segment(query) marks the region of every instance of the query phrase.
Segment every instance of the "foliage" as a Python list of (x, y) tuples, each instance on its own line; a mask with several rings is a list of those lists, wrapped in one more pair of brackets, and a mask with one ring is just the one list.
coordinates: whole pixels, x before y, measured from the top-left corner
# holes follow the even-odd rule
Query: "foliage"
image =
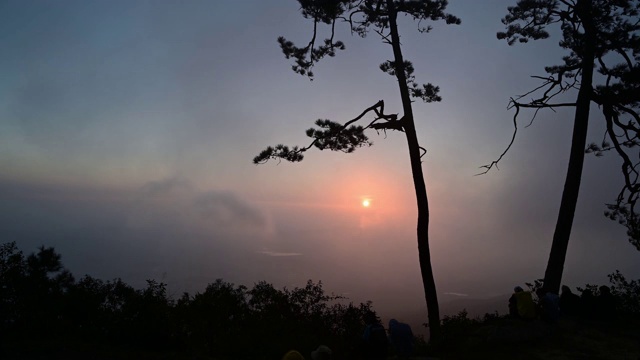
[(237, 286), (219, 279), (207, 286), (204, 292), (193, 295), (186, 293), (176, 300), (168, 298), (166, 284), (148, 279), (146, 288), (137, 290), (118, 279), (105, 282), (87, 275), (76, 281), (62, 265), (60, 255), (51, 248), (40, 248), (38, 252), (25, 257), (13, 242), (0, 245), (0, 348), (5, 348), (8, 356), (25, 357), (27, 349), (36, 357), (55, 352), (71, 352), (89, 348), (87, 357), (100, 356), (99, 349), (109, 349), (112, 355), (114, 351), (181, 354), (185, 357), (234, 358), (278, 358), (293, 347), (307, 353), (321, 344), (326, 344), (340, 354), (355, 354), (364, 325), (363, 315), (371, 311), (371, 303), (355, 305), (338, 296), (326, 294), (321, 283), (309, 280), (304, 287), (280, 290), (265, 282), (259, 282), (250, 289), (241, 285)]
[(537, 279), (532, 283), (528, 282), (524, 284), (528, 287), (529, 291), (534, 299), (537, 299), (537, 292), (538, 290), (543, 288), (544, 283), (544, 279)]
[[(444, 12), (447, 5), (447, 0), (432, 0), (428, 1), (412, 0), (397, 1), (375, 0), (299, 0), (303, 17), (313, 21), (313, 36), (305, 46), (299, 47), (282, 36), (278, 38), (278, 42), (284, 54), (287, 59), (294, 58), (292, 70), (313, 80), (314, 75), (312, 69), (317, 62), (326, 56), (332, 57), (336, 55), (337, 50), (345, 50), (344, 42), (335, 39), (335, 27), (338, 22), (346, 22), (352, 32), (364, 38), (372, 30), (388, 42), (388, 35), (383, 35), (384, 30), (389, 28), (389, 18), (394, 13), (407, 15), (420, 22), (429, 20), (434, 21), (443, 20), (448, 24), (460, 24), (460, 19)], [(318, 26), (323, 24), (330, 25), (330, 36), (317, 45)], [(429, 32), (432, 27), (420, 27), (421, 32)]]
[(443, 329), (443, 333), (447, 334), (451, 337), (457, 337), (462, 335), (481, 324), (485, 324), (494, 322), (504, 317), (498, 314), (497, 311), (493, 313), (487, 313), (482, 317), (469, 318), (466, 309), (463, 309), (455, 315), (449, 316), (444, 316), (442, 323)]
[(637, 323), (628, 320), (622, 323), (604, 327), (601, 323), (567, 320), (563, 320), (553, 326), (538, 320), (528, 321), (490, 314), (482, 318), (469, 319), (466, 313), (462, 312), (450, 318), (451, 322), (443, 326), (443, 343), (436, 347), (432, 346), (430, 355), (445, 359), (527, 359), (534, 360), (555, 359), (625, 359), (637, 352), (637, 344), (638, 334)]
[[(637, 351), (638, 327), (640, 319), (640, 282), (636, 280), (627, 281), (621, 272), (617, 271), (609, 275), (611, 293), (614, 299), (615, 308), (609, 309), (599, 308), (603, 303), (597, 301), (604, 286), (587, 284), (583, 287), (578, 287), (578, 291), (583, 293), (578, 314), (561, 318), (559, 323), (551, 325), (539, 320), (531, 321), (511, 318), (507, 315), (487, 314), (482, 317), (469, 318), (465, 309), (454, 315), (444, 317), (442, 325), (443, 337), (440, 343), (430, 349), (436, 356), (449, 359), (487, 358), (496, 359), (512, 359), (515, 354), (520, 354), (518, 358), (529, 359), (565, 358), (570, 359), (599, 358), (626, 358)], [(542, 279), (526, 284), (532, 292), (542, 287)]]
[(458, 314), (450, 316), (446, 315), (443, 317), (442, 324), (442, 329), (445, 336), (453, 339), (458, 338), (463, 335), (468, 331), (470, 327), (479, 322), (479, 319), (471, 319), (468, 317), (468, 313), (465, 308), (458, 313)]
[(457, 348), (464, 345), (467, 340), (472, 336), (481, 328), (488, 325), (500, 324), (507, 316), (500, 316), (497, 312), (491, 313), (487, 313), (482, 317), (478, 317), (469, 318), (467, 310), (464, 309), (454, 315), (444, 315), (442, 322), (442, 338), (437, 347), (439, 351), (445, 351)]
[(612, 285), (612, 293), (617, 299), (618, 311), (624, 314), (632, 314), (640, 318), (640, 280), (633, 280), (629, 281), (621, 274), (619, 270), (617, 270), (613, 273), (608, 275), (609, 280)]
[[(345, 0), (321, 1), (317, 0), (299, 0), (303, 17), (313, 21), (313, 33), (310, 41), (303, 46), (297, 46), (291, 41), (282, 36), (278, 38), (278, 42), (286, 58), (295, 60), (291, 70), (313, 80), (314, 74), (312, 70), (316, 63), (326, 56), (332, 57), (336, 55), (337, 51), (346, 49), (343, 41), (335, 40), (335, 26), (342, 22), (347, 24), (352, 33), (364, 37), (372, 31), (381, 36), (383, 42), (391, 45), (390, 21), (400, 14), (407, 15), (420, 22), (442, 20), (449, 24), (460, 24), (460, 19), (445, 12), (447, 0), (423, 1)], [(273, 159), (295, 162), (303, 160), (303, 153), (313, 147), (322, 150), (326, 149), (350, 153), (363, 146), (368, 146), (372, 144), (365, 133), (366, 129), (405, 131), (406, 122), (399, 120), (396, 114), (384, 114), (384, 102), (381, 100), (358, 116), (345, 124), (326, 119), (318, 119), (315, 123), (319, 129), (311, 128), (307, 130), (306, 135), (313, 139), (311, 144), (305, 147), (280, 144), (268, 147), (257, 155), (253, 160), (256, 165)], [(379, 67), (382, 71), (403, 81), (408, 87), (408, 95), (428, 103), (441, 101), (439, 94), (439, 87), (429, 83), (421, 85), (416, 81), (413, 64), (408, 60), (399, 61), (396, 59), (383, 62)], [(365, 116), (369, 111), (375, 116), (366, 126), (350, 125)], [(323, 24), (330, 28), (328, 37), (320, 43), (317, 38)], [(429, 32), (432, 27), (419, 27), (422, 32)]]

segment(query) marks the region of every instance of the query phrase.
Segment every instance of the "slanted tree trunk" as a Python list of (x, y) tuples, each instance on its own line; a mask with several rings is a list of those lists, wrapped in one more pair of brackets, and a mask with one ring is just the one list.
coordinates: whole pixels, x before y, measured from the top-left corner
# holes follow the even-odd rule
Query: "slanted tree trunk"
[(389, 23), (396, 70), (396, 76), (398, 80), (404, 115), (404, 128), (408, 144), (412, 174), (416, 195), (418, 211), (417, 237), (418, 243), (419, 260), (428, 313), (428, 320), (430, 331), (430, 338), (432, 342), (440, 337), (440, 323), (439, 308), (434, 277), (431, 264), (429, 244), (429, 210), (427, 192), (422, 167), (420, 148), (416, 133), (410, 95), (404, 68), (404, 61), (401, 49), (397, 23), (397, 14), (392, 0), (387, 0), (389, 15)]
[(582, 75), (576, 106), (568, 170), (562, 195), (560, 208), (553, 239), (552, 245), (544, 279), (544, 288), (548, 291), (559, 293), (567, 249), (578, 198), (585, 153), (592, 88), (595, 52), (595, 30), (591, 13), (592, 9), (591, 0), (579, 0), (576, 9), (583, 22), (585, 39), (583, 60), (581, 71)]

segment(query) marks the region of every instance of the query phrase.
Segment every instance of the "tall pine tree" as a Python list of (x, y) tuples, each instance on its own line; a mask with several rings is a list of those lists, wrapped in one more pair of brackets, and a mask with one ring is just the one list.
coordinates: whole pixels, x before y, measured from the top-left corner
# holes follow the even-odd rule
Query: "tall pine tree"
[[(313, 33), (308, 44), (300, 47), (280, 36), (278, 41), (286, 57), (294, 60), (292, 70), (313, 79), (312, 69), (317, 62), (326, 56), (334, 56), (338, 50), (344, 50), (344, 44), (334, 39), (336, 24), (346, 23), (353, 32), (363, 37), (372, 31), (379, 35), (384, 43), (390, 45), (393, 57), (380, 65), (380, 69), (397, 79), (402, 103), (403, 116), (385, 113), (384, 101), (380, 100), (353, 119), (343, 124), (328, 120), (318, 119), (315, 124), (317, 128), (308, 129), (306, 133), (313, 141), (305, 147), (279, 145), (267, 148), (254, 158), (254, 164), (264, 163), (270, 159), (283, 159), (294, 162), (302, 160), (304, 152), (314, 147), (322, 150), (327, 149), (336, 151), (353, 152), (356, 148), (371, 144), (365, 132), (371, 129), (379, 131), (394, 130), (404, 132), (407, 140), (418, 211), (417, 234), (420, 266), (428, 313), (431, 341), (440, 336), (440, 319), (438, 301), (430, 257), (429, 240), (429, 206), (421, 159), (426, 151), (420, 146), (416, 132), (411, 98), (420, 99), (427, 103), (441, 101), (438, 87), (431, 84), (418, 84), (415, 79), (413, 64), (403, 58), (397, 19), (399, 15), (407, 15), (419, 22), (444, 20), (447, 24), (460, 24), (458, 17), (445, 13), (447, 0), (299, 0), (303, 17), (313, 22)], [(320, 24), (329, 26), (330, 36), (322, 41), (317, 39)], [(368, 116), (374, 118), (364, 125), (354, 125)], [(419, 31), (428, 32), (432, 27), (421, 27)]]
[[(630, 240), (637, 246), (640, 232), (634, 208), (639, 192), (637, 161), (633, 161), (628, 151), (638, 145), (640, 130), (638, 111), (640, 95), (638, 78), (640, 73), (638, 63), (640, 52), (640, 22), (638, 18), (639, 4), (638, 0), (519, 0), (515, 6), (508, 8), (508, 14), (501, 20), (507, 27), (505, 32), (498, 33), (497, 38), (508, 40), (508, 45), (549, 38), (548, 27), (559, 26), (562, 36), (559, 46), (568, 51), (561, 64), (544, 68), (548, 75), (538, 77), (543, 83), (530, 92), (511, 100), (510, 105), (515, 108), (514, 123), (522, 108), (541, 109), (552, 109), (560, 107), (575, 107), (574, 122), (569, 162), (550, 254), (544, 278), (544, 289), (557, 293), (560, 288), (566, 255), (580, 188), (585, 152), (592, 152), (599, 156), (605, 151), (614, 149), (623, 160), (622, 171), (626, 182), (615, 204), (609, 204), (608, 216), (628, 225)], [(586, 144), (591, 102), (600, 106), (603, 111), (606, 123), (606, 131), (602, 145)], [(573, 102), (556, 102), (557, 97), (577, 90), (577, 96)], [(517, 130), (517, 126), (510, 144), (499, 158), (484, 167), (486, 173), (499, 162), (512, 144)], [(628, 118), (628, 122), (620, 120), (623, 116)], [(534, 100), (521, 101), (532, 96)]]

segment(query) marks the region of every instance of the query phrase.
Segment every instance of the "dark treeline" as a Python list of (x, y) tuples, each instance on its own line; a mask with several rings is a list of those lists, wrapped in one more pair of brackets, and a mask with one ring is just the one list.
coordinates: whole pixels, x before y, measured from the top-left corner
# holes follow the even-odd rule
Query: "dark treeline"
[(164, 358), (279, 359), (287, 350), (296, 349), (302, 352), (310, 352), (321, 344), (329, 345), (339, 359), (355, 354), (364, 326), (363, 315), (371, 310), (371, 303), (354, 305), (337, 296), (325, 294), (321, 282), (315, 283), (310, 281), (302, 288), (280, 290), (265, 282), (259, 282), (250, 289), (219, 280), (208, 285), (204, 292), (193, 295), (185, 293), (178, 299), (172, 299), (167, 294), (166, 284), (149, 280), (145, 289), (135, 289), (119, 279), (104, 281), (86, 275), (78, 280), (62, 265), (60, 255), (51, 248), (42, 247), (35, 253), (25, 256), (13, 242), (0, 245), (0, 358)]
[[(333, 359), (360, 359), (365, 316), (372, 313), (371, 303), (352, 304), (339, 296), (325, 294), (321, 282), (308, 281), (305, 287), (280, 290), (265, 282), (259, 282), (250, 289), (241, 285), (237, 286), (219, 279), (207, 286), (203, 293), (185, 294), (175, 300), (167, 294), (166, 284), (149, 279), (145, 288), (135, 289), (120, 279), (105, 281), (86, 275), (78, 280), (62, 265), (61, 256), (52, 248), (42, 248), (26, 257), (14, 242), (0, 245), (0, 359), (280, 359), (288, 350), (295, 349), (306, 355), (323, 343), (333, 349)], [(606, 287), (614, 299), (604, 318), (596, 315), (603, 312), (597, 306), (570, 316), (558, 325), (546, 325), (539, 321), (525, 321), (495, 314), (486, 314), (484, 318), (469, 319), (465, 310), (456, 315), (444, 317), (442, 323), (443, 336), (436, 346), (427, 346), (423, 339), (418, 342), (417, 353), (442, 356), (453, 359), (464, 358), (472, 354), (490, 353), (496, 359), (514, 349), (539, 352), (548, 347), (561, 351), (580, 345), (585, 331), (603, 334), (593, 347), (607, 347), (612, 344), (607, 337), (625, 339), (636, 333), (640, 317), (640, 281), (626, 279), (620, 272), (609, 275), (611, 286)], [(585, 293), (598, 298), (604, 286), (587, 285), (577, 290), (586, 306)], [(542, 280), (528, 285), (532, 292), (541, 287)]]

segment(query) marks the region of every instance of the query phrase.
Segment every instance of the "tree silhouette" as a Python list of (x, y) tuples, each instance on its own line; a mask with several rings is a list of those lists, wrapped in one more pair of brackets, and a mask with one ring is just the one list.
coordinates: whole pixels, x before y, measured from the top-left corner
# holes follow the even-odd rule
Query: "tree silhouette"
[[(371, 145), (364, 131), (371, 129), (379, 131), (394, 130), (404, 132), (407, 140), (418, 211), (417, 236), (421, 271), (428, 312), (431, 340), (437, 339), (440, 333), (440, 319), (438, 302), (430, 257), (428, 228), (429, 224), (429, 208), (421, 161), (426, 150), (419, 145), (415, 128), (412, 107), (412, 97), (428, 103), (441, 101), (438, 87), (431, 84), (418, 84), (415, 79), (413, 64), (403, 58), (397, 21), (398, 15), (407, 15), (419, 22), (430, 20), (434, 21), (443, 20), (448, 24), (460, 24), (458, 17), (445, 13), (447, 0), (299, 0), (303, 17), (313, 21), (314, 29), (310, 42), (301, 48), (283, 37), (277, 38), (286, 58), (294, 60), (292, 70), (313, 80), (312, 69), (317, 62), (326, 56), (335, 56), (336, 52), (345, 48), (342, 42), (334, 39), (336, 24), (340, 22), (348, 24), (352, 32), (362, 37), (373, 31), (380, 36), (383, 42), (391, 46), (394, 58), (381, 64), (380, 69), (398, 80), (404, 116), (385, 113), (383, 99), (377, 102), (353, 119), (343, 124), (322, 118), (315, 122), (316, 128), (309, 128), (305, 134), (314, 140), (306, 147), (279, 145), (268, 147), (253, 159), (254, 163), (260, 164), (272, 159), (282, 159), (293, 162), (302, 161), (304, 152), (314, 147), (321, 150), (352, 152), (359, 147)], [(317, 38), (319, 25), (323, 24), (330, 26), (330, 37), (321, 42)], [(367, 116), (373, 116), (372, 120), (364, 125), (354, 125)], [(419, 32), (429, 32), (432, 28), (419, 26)]]
[(357, 304), (345, 303), (345, 298), (325, 293), (321, 282), (308, 281), (305, 287), (279, 290), (264, 281), (255, 284), (251, 290), (241, 285), (237, 286), (219, 279), (207, 286), (205, 291), (192, 296), (186, 293), (175, 302), (167, 293), (166, 284), (148, 280), (145, 289), (135, 289), (121, 280), (103, 281), (86, 275), (77, 282), (62, 264), (60, 255), (52, 248), (41, 247), (38, 252), (25, 256), (14, 243), (0, 244), (0, 354), (2, 359), (45, 358), (209, 358), (238, 359), (277, 358), (291, 348), (311, 350), (321, 343), (329, 344), (337, 353), (349, 358), (357, 355), (365, 315), (373, 311), (370, 302)]
[[(543, 83), (531, 91), (510, 100), (510, 107), (515, 109), (514, 121), (515, 129), (510, 144), (498, 159), (483, 167), (486, 173), (500, 161), (512, 145), (517, 131), (517, 121), (521, 108), (535, 109), (531, 123), (540, 109), (554, 109), (560, 107), (575, 107), (574, 123), (568, 168), (550, 254), (544, 278), (544, 287), (551, 291), (559, 292), (564, 264), (580, 187), (585, 151), (600, 156), (605, 151), (614, 149), (623, 160), (622, 170), (625, 182), (615, 204), (609, 204), (608, 216), (628, 226), (630, 241), (639, 247), (640, 229), (634, 208), (639, 192), (637, 163), (632, 161), (628, 151), (639, 144), (640, 118), (637, 111), (640, 97), (639, 79), (640, 71), (638, 64), (640, 48), (638, 11), (640, 6), (638, 0), (519, 0), (516, 6), (508, 7), (508, 14), (501, 20), (507, 27), (506, 32), (497, 33), (498, 39), (505, 39), (510, 46), (514, 43), (549, 38), (547, 28), (558, 23), (563, 34), (559, 46), (568, 50), (569, 54), (563, 57), (563, 64), (546, 67), (547, 76), (533, 76)], [(586, 147), (586, 141), (591, 101), (600, 106), (606, 121), (606, 129), (602, 145), (592, 144)], [(579, 90), (575, 102), (555, 102), (557, 98), (575, 89)], [(528, 102), (520, 100), (535, 94), (536, 98)], [(625, 123), (619, 118), (624, 115), (631, 118)], [(593, 77), (595, 67), (602, 76)], [(596, 85), (602, 79), (602, 84)]]

